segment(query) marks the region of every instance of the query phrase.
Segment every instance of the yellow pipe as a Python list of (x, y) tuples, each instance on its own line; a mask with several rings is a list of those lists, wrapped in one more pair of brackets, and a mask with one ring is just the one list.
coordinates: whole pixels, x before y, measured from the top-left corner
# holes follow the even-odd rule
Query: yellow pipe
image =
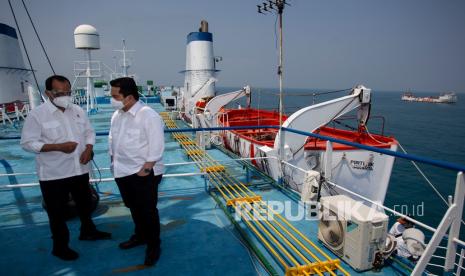
[[(267, 209), (271, 211), (284, 222), (293, 230), (298, 234), (311, 245), (321, 254), (327, 259), (331, 259), (329, 255), (328, 255), (313, 243), (304, 236), (291, 224), (279, 214), (269, 207), (265, 202), (261, 201), (260, 203), (264, 204), (267, 208)], [(253, 194), (251, 195), (256, 195), (256, 193), (255, 193), (242, 183), (240, 182), (241, 185), (251, 193)]]
[[(294, 245), (287, 240), (271, 223), (258, 212), (257, 212), (260, 218), (264, 219), (265, 223), (270, 226), (280, 238), (290, 247), (291, 247), (298, 256), (301, 257), (302, 260), (307, 263), (311, 263), (303, 254), (294, 247)], [(250, 206), (255, 210), (259, 211), (254, 206)]]
[[(247, 224), (252, 231), (258, 236), (261, 241), (262, 239), (262, 241), (272, 254), (274, 254), (277, 259), (283, 266), (286, 270), (289, 266), (286, 263), (275, 251), (270, 245), (267, 240), (263, 238), (256, 228), (246, 219), (242, 220)], [(242, 218), (242, 213), (241, 216)]]
[[(278, 243), (279, 244), (275, 244), (277, 247), (284, 251), (284, 254), (288, 257), (295, 263), (297, 263), (287, 251)], [(256, 224), (263, 230), (264, 230), (273, 241), (277, 242), (277, 240), (260, 224)], [(256, 220), (253, 219), (251, 220), (256, 222)], [(234, 189), (236, 193), (240, 193), (238, 192)], [(277, 232), (277, 231), (275, 228), (274, 230)], [(213, 175), (217, 176), (214, 174), (213, 174)], [(248, 205), (250, 205), (249, 203)], [(297, 253), (299, 253), (298, 251)]]
[[(216, 180), (211, 183), (218, 181), (215, 186), (222, 194), (224, 199), (228, 198), (223, 192), (221, 188), (225, 188), (231, 196), (233, 196), (227, 185), (224, 185), (224, 181), (220, 181), (226, 177), (234, 186), (230, 187), (236, 194), (241, 195), (241, 193), (248, 196), (257, 195), (241, 182), (240, 181), (238, 185), (234, 185), (235, 180), (230, 177), (228, 172), (223, 173), (223, 175), (217, 175), (213, 172), (208, 174), (209, 178)], [(314, 247), (323, 255), (328, 259), (331, 258), (327, 255), (317, 247), (281, 216), (269, 207), (265, 202), (261, 201), (261, 204), (265, 205), (267, 210), (270, 210), (289, 226), (305, 240)], [(280, 223), (273, 219), (277, 224), (282, 229), (308, 253), (313, 257), (319, 261), (319, 258), (317, 257), (310, 251), (297, 239), (286, 229)], [(284, 237), (272, 224), (267, 221), (265, 221), (286, 243), (293, 248), (296, 253), (302, 258), (308, 262), (308, 260), (287, 240)], [(212, 159), (206, 152), (204, 156), (207, 161), (215, 166), (221, 165), (221, 164)], [(188, 148), (193, 148), (197, 150), (201, 150), (198, 146), (193, 144), (194, 145), (182, 145), (185, 150)], [(260, 224), (256, 224), (263, 230), (276, 242), (278, 241)], [(258, 234), (256, 229), (253, 229), (256, 235), (257, 233), (260, 239), (265, 242), (269, 245), (260, 234)], [(346, 275), (349, 275), (339, 265), (335, 265)], [(202, 161), (202, 159), (198, 158), (194, 158), (194, 155), (192, 155), (192, 159), (197, 162)], [(324, 266), (330, 274), (335, 275), (328, 267)], [(191, 140), (185, 137), (181, 139), (174, 138), (180, 140)], [(278, 246), (281, 250), (285, 249), (279, 243)], [(290, 258), (289, 254), (286, 250), (284, 253)], [(245, 222), (250, 226), (253, 226), (247, 221)], [(241, 189), (239, 185), (242, 185), (244, 189)], [(249, 194), (244, 190), (248, 190), (251, 194)], [(257, 210), (256, 208), (252, 206), (253, 210)], [(296, 261), (291, 258), (291, 259), (294, 263)], [(320, 273), (315, 269), (317, 273), (323, 275)], [(201, 166), (199, 163), (198, 165), (200, 168)], [(246, 203), (251, 206), (249, 202)], [(175, 125), (173, 122), (172, 126)], [(174, 128), (178, 126), (172, 127)]]
[[(294, 262), (294, 265), (298, 266), (299, 264), (291, 254), (278, 242), (274, 236), (270, 234), (268, 230), (262, 225), (258, 223), (256, 225), (261, 228), (264, 233), (268, 234), (268, 235), (278, 248), (282, 250), (282, 251), (293, 264)], [(257, 222), (257, 221), (252, 219), (252, 221)], [(249, 215), (248, 212), (247, 215)]]
[[(297, 250), (297, 249), (290, 244), (289, 241), (285, 240), (284, 238), (277, 230), (276, 228), (272, 226), (269, 222), (267, 222), (270, 227), (272, 227), (272, 228), (277, 234), (281, 236), (282, 239), (284, 239), (286, 243), (290, 245), (298, 255), (302, 258), (308, 262), (310, 262), (298, 251)], [(245, 192), (242, 189), (240, 190), (243, 192)], [(261, 217), (263, 218), (262, 215)], [(235, 188), (234, 190), (236, 190)], [(269, 232), (268, 233), (269, 235)]]
[[(305, 262), (310, 263), (310, 261), (303, 256), (284, 236), (271, 224), (266, 219), (265, 221), (284, 241), (287, 244), (293, 249), (295, 253), (301, 257)], [(285, 230), (287, 234), (291, 236), (294, 240), (298, 242), (298, 244), (310, 254), (313, 258), (317, 259), (317, 261), (321, 261), (315, 255), (306, 249), (306, 247), (302, 245), (298, 239), (297, 239), (286, 230), (283, 226), (279, 224), (277, 224), (281, 226), (281, 228)], [(264, 217), (260, 215), (259, 214), (260, 218), (264, 218)], [(248, 205), (254, 208), (250, 203)], [(263, 203), (263, 201), (260, 202)], [(261, 210), (256, 210), (259, 211)]]
[[(280, 227), (282, 229), (295, 241), (308, 253), (315, 259), (319, 262), (321, 262), (321, 261), (316, 255), (311, 252), (294, 236), (278, 222), (276, 220), (276, 222)], [(242, 183), (240, 182), (241, 185), (243, 185), (243, 187), (249, 190), (253, 194), (252, 196), (256, 195), (256, 193), (254, 193), (247, 187)], [(259, 202), (263, 204), (267, 205), (262, 201)], [(296, 253), (299, 254), (301, 253), (296, 250)], [(269, 209), (268, 207), (267, 209)]]

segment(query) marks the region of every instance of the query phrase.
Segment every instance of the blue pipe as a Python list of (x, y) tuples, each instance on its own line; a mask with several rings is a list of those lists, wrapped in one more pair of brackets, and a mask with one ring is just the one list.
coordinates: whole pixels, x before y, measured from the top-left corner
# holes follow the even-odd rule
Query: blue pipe
[[(411, 154), (406, 154), (385, 149), (368, 146), (361, 144), (339, 139), (299, 130), (283, 127), (281, 128), (284, 130), (293, 133), (316, 138), (350, 146), (392, 156), (412, 161), (416, 161), (422, 163), (431, 165), (449, 170), (465, 172), (465, 166), (460, 164), (427, 158)], [(165, 133), (182, 132), (213, 131), (224, 130), (236, 130), (259, 129), (279, 129), (279, 126), (273, 125), (266, 125), (264, 126), (246, 126), (224, 127), (198, 128), (167, 129), (164, 130)], [(20, 136), (14, 137), (1, 137), (0, 140), (9, 140), (20, 139)], [(108, 132), (97, 132), (96, 136), (104, 136), (108, 135)]]
[(465, 167), (464, 165), (438, 160), (423, 157), (416, 155), (410, 154), (406, 154), (390, 150), (368, 146), (361, 144), (339, 139), (321, 135), (293, 129), (283, 127), (283, 130), (298, 134), (317, 138), (350, 146), (375, 152), (405, 159), (412, 161), (415, 161), (447, 169), (455, 171), (460, 171), (465, 172)]
[[(229, 130), (236, 130), (257, 129), (263, 129), (268, 128), (275, 129), (279, 129), (279, 127), (275, 125), (268, 125), (270, 126), (264, 125), (266, 126), (245, 126), (227, 127), (223, 127), (201, 128), (193, 128), (171, 129), (164, 129), (164, 133), (184, 132), (208, 131)], [(0, 137), (0, 140), (18, 140), (22, 138), (19, 136), (12, 136), (10, 137)], [(106, 136), (110, 133), (108, 131), (105, 131), (101, 132), (96, 132), (96, 136)]]

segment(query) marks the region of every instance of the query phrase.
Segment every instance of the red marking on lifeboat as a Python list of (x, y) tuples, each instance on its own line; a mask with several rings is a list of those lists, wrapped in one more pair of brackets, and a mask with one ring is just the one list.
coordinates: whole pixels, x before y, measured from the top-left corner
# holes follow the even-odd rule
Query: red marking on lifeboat
[[(270, 111), (255, 109), (235, 109), (233, 110), (222, 110), (228, 115), (220, 117), (220, 124), (224, 126), (253, 126), (268, 125), (279, 126), (279, 113)], [(380, 148), (388, 148), (397, 143), (396, 138), (373, 134), (369, 135), (366, 131), (362, 130), (358, 131), (343, 130), (330, 127), (320, 127), (315, 133), (325, 136)], [(275, 138), (278, 131), (277, 129), (255, 129), (253, 130), (236, 130), (230, 131), (239, 137), (252, 143), (259, 146), (265, 146), (273, 147)], [(326, 141), (315, 138), (309, 137), (304, 147), (307, 150), (326, 150)], [(353, 150), (357, 148), (336, 143), (333, 143), (333, 150)], [(288, 119), (283, 114), (283, 120)]]
[[(254, 144), (252, 142), (250, 145), (250, 158), (254, 158), (255, 156), (254, 148)], [(251, 161), (253, 165), (257, 166), (257, 163), (255, 159), (252, 159)]]
[[(396, 138), (373, 134), (369, 134), (365, 132), (352, 131), (333, 128), (327, 127), (323, 127), (314, 132), (321, 135), (352, 142), (374, 147), (381, 148), (389, 148), (393, 145), (398, 143), (395, 139)], [(305, 150), (326, 150), (327, 140), (322, 140), (317, 138), (309, 137), (304, 147)], [(351, 146), (335, 143), (333, 143), (333, 150), (356, 150), (357, 148)]]
[(205, 101), (200, 100), (196, 102), (196, 107), (199, 108), (205, 108), (207, 102)]
[(13, 102), (12, 102), (0, 104), (0, 107), (4, 108), (5, 112), (8, 113), (14, 113), (15, 111), (15, 102), (17, 106), (20, 111), (24, 106), (24, 103), (20, 101), (15, 101)]

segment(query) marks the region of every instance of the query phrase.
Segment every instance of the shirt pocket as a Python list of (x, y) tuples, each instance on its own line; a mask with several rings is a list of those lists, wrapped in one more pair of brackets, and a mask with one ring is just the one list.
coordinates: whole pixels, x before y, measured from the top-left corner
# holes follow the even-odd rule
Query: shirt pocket
[(57, 121), (50, 121), (48, 122), (44, 122), (42, 126), (43, 126), (43, 134), (46, 138), (48, 140), (52, 142), (56, 142), (63, 134), (63, 131), (59, 122)]

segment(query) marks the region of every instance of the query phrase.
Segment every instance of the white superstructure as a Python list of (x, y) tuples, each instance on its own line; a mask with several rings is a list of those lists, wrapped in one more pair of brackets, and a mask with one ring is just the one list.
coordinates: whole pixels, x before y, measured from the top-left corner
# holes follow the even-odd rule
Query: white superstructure
[(418, 97), (411, 93), (408, 92), (403, 94), (401, 98), (403, 101), (418, 102), (440, 103), (456, 103), (457, 101), (457, 96), (454, 92), (443, 93), (439, 96), (433, 97), (435, 96), (422, 97)]
[(208, 32), (208, 23), (203, 20), (199, 32), (192, 32), (187, 35), (186, 60), (185, 77), (184, 86), (182, 90), (182, 106), (184, 110), (186, 118), (190, 121), (196, 103), (201, 99), (215, 96), (215, 76), (217, 71), (215, 67), (215, 62), (216, 62), (213, 51), (213, 38), (212, 33)]
[(17, 34), (15, 29), (5, 24), (0, 23), (0, 100), (0, 104), (10, 103), (16, 101), (28, 101), (28, 86), (31, 84), (30, 77), (31, 70), (25, 68), (23, 57), (21, 52)]

